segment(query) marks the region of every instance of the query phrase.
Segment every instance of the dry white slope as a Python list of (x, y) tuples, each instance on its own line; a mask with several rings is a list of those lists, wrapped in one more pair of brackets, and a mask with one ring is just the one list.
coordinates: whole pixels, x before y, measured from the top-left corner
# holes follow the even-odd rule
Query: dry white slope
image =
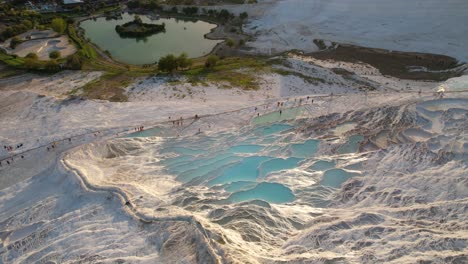
[(255, 40), (248, 44), (262, 52), (275, 52), (296, 49), (307, 51), (313, 51), (318, 48), (311, 42), (315, 39), (322, 39), (342, 43), (355, 44), (361, 46), (402, 51), (423, 52), (447, 55), (454, 57), (464, 62), (468, 61), (468, 27), (462, 25), (468, 24), (468, 2), (464, 0), (450, 0), (446, 1), (434, 0), (389, 0), (277, 0), (275, 1), (262, 1), (258, 8), (247, 8), (246, 12), (252, 9), (253, 17), (246, 27), (246, 31), (256, 36)]

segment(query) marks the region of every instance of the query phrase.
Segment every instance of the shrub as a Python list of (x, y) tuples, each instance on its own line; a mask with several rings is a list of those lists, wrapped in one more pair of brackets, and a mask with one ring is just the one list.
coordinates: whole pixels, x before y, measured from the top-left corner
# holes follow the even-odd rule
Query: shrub
[(226, 9), (222, 9), (217, 15), (219, 19), (224, 20), (222, 21), (226, 21), (230, 19), (234, 18), (234, 15), (227, 10)]
[(226, 44), (227, 46), (232, 48), (235, 44), (235, 42), (231, 39), (227, 39)]
[(210, 55), (205, 62), (205, 67), (207, 68), (211, 68), (215, 67), (218, 61), (219, 61), (219, 57), (215, 55)]
[(49, 58), (52, 59), (57, 59), (61, 57), (61, 56), (60, 52), (55, 50), (55, 51), (50, 52), (49, 54)]
[(172, 54), (170, 54), (166, 56), (160, 58), (158, 62), (158, 69), (165, 72), (172, 72), (177, 69), (178, 65), (177, 64), (177, 58)]
[(46, 62), (45, 66), (45, 70), (51, 72), (56, 72), (60, 70), (60, 67), (59, 63), (53, 60)]
[(180, 69), (178, 68), (185, 69), (191, 67), (191, 66), (193, 62), (190, 58), (189, 59), (186, 53), (183, 53), (177, 57), (171, 54), (161, 58), (158, 62), (158, 66), (159, 70), (166, 72), (172, 72), (175, 70)]
[(15, 37), (11, 39), (10, 44), (10, 48), (15, 49), (17, 45), (21, 43), (22, 42), (23, 42), (20, 38), (16, 37)]
[(77, 54), (73, 54), (67, 58), (67, 67), (76, 70), (80, 70), (82, 67), (83, 63), (83, 59)]
[(25, 57), (25, 58), (30, 59), (36, 60), (38, 59), (38, 55), (36, 53), (30, 52), (32, 53), (28, 53)]
[(247, 19), (248, 17), (248, 13), (246, 12), (242, 12), (239, 16), (240, 19), (243, 20)]
[(26, 69), (33, 70), (37, 70), (40, 66), (40, 64), (38, 60), (34, 59), (26, 58), (24, 61), (24, 66)]
[(193, 63), (193, 61), (189, 58), (188, 57), (186, 53), (182, 53), (182, 54), (178, 56), (176, 60), (177, 60), (177, 67), (180, 68), (185, 69), (191, 67)]

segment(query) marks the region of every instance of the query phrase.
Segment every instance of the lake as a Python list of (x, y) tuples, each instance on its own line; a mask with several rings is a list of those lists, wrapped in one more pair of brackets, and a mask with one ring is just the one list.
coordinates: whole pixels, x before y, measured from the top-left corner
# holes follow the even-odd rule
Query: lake
[(159, 24), (166, 23), (166, 32), (160, 33), (142, 39), (120, 37), (115, 30), (115, 25), (120, 25), (133, 20), (134, 16), (124, 12), (121, 19), (116, 19), (108, 20), (104, 17), (82, 21), (80, 25), (85, 31), (85, 36), (102, 49), (110, 52), (115, 60), (131, 64), (148, 64), (156, 62), (159, 58), (168, 54), (173, 54), (177, 55), (185, 51), (190, 58), (200, 57), (210, 53), (217, 43), (222, 42), (222, 40), (211, 40), (203, 37), (217, 26), (214, 24), (202, 21), (190, 21), (171, 18), (161, 18), (157, 20), (151, 20), (148, 16), (140, 15), (141, 19), (145, 23)]

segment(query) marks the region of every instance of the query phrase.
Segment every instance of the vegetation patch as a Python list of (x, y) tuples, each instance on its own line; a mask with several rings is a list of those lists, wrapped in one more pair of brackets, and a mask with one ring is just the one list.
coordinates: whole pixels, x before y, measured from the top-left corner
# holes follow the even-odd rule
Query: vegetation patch
[[(387, 75), (402, 79), (444, 81), (450, 78), (460, 76), (463, 72), (453, 69), (460, 65), (457, 60), (448, 56), (432, 54), (408, 52), (389, 51), (387, 50), (361, 47), (349, 45), (341, 45), (334, 49), (330, 49), (310, 54), (314, 58), (325, 60), (332, 59), (332, 60), (356, 63), (364, 62), (378, 69), (383, 75)], [(410, 71), (415, 67), (419, 67), (429, 71)]]
[(311, 84), (325, 83), (325, 80), (320, 78), (308, 76), (298, 72), (286, 70), (284, 69), (274, 68), (272, 71), (275, 73), (285, 76), (294, 76), (298, 77)]
[(82, 97), (90, 99), (108, 100), (112, 102), (124, 102), (128, 100), (128, 98), (125, 94), (125, 90), (124, 87), (127, 86), (133, 82), (137, 76), (133, 76), (124, 72), (109, 72), (102, 75), (99, 79), (91, 81), (84, 86), (71, 92), (71, 94), (77, 94), (79, 93)]
[(26, 72), (23, 70), (22, 70), (12, 67), (10, 67), (7, 65), (0, 63), (0, 79), (3, 78), (5, 78), (17, 75), (24, 73)]
[(83, 40), (77, 35), (75, 27), (73, 25), (69, 24), (67, 28), (67, 32), (70, 39), (74, 42), (78, 49), (80, 55), (88, 59), (93, 59), (97, 58), (97, 54), (93, 47)]
[(227, 83), (232, 87), (238, 87), (247, 90), (255, 90), (259, 88), (258, 81), (256, 75), (261, 72), (267, 72), (271, 69), (264, 59), (256, 58), (227, 58), (215, 62), (215, 65), (212, 65), (214, 60), (211, 61), (211, 65), (202, 65), (191, 69), (184, 72), (184, 74), (192, 84), (211, 82), (222, 82)]

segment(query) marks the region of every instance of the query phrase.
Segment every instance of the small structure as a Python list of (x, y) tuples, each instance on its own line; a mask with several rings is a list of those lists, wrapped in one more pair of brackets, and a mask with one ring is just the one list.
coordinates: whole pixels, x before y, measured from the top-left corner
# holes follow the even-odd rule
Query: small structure
[(437, 98), (443, 98), (444, 96), (444, 94), (446, 90), (446, 86), (444, 85), (440, 85), (437, 90), (436, 95)]

